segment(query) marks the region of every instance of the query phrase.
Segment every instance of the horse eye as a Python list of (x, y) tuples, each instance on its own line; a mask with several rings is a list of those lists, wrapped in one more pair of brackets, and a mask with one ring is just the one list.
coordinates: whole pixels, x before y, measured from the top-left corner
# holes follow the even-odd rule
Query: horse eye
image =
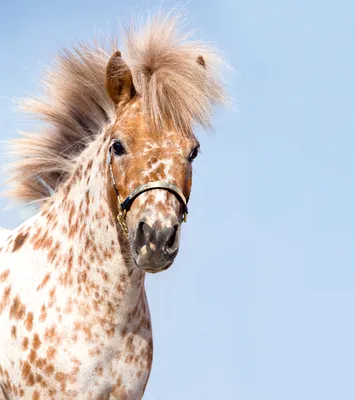
[(196, 146), (191, 152), (189, 156), (189, 160), (190, 162), (194, 160), (197, 156), (199, 152), (199, 146)]
[(120, 156), (126, 153), (125, 149), (120, 141), (116, 141), (112, 144), (112, 148), (115, 154), (119, 156)]

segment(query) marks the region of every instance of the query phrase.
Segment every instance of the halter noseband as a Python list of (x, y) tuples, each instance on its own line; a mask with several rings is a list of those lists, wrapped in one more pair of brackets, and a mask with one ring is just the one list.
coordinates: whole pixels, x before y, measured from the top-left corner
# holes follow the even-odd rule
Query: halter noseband
[(128, 238), (129, 231), (126, 222), (126, 214), (130, 209), (135, 199), (141, 194), (147, 191), (154, 189), (163, 189), (168, 191), (174, 194), (177, 198), (181, 204), (183, 208), (183, 214), (182, 218), (180, 222), (186, 222), (187, 220), (188, 209), (187, 204), (188, 201), (180, 189), (176, 186), (170, 183), (162, 181), (161, 180), (147, 183), (142, 185), (137, 188), (122, 202), (116, 184), (113, 172), (112, 165), (112, 145), (110, 145), (108, 152), (107, 163), (109, 167), (112, 184), (115, 190), (118, 202), (118, 206), (119, 210), (118, 212), (117, 219), (123, 231), (124, 235)]

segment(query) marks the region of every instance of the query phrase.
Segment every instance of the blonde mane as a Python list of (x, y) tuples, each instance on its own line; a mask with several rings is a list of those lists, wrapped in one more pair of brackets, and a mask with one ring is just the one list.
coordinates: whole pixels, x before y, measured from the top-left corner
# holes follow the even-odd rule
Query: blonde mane
[[(45, 76), (43, 81), (44, 93), (42, 97), (24, 101), (24, 108), (46, 123), (42, 131), (34, 134), (22, 133), (20, 137), (10, 142), (17, 159), (11, 166), (9, 182), (12, 188), (9, 194), (23, 200), (36, 200), (48, 198), (68, 177), (72, 171), (75, 159), (106, 126), (113, 122), (116, 116), (115, 105), (105, 89), (106, 67), (112, 52), (107, 51), (107, 46), (88, 46), (81, 44), (60, 54), (53, 67)], [(133, 23), (125, 32), (125, 50), (122, 57), (131, 70), (136, 91), (142, 99), (142, 104), (146, 120), (155, 130), (163, 131), (167, 122), (172, 122), (177, 130), (185, 132), (194, 122), (209, 128), (212, 106), (225, 101), (226, 97), (220, 81), (220, 70), (223, 64), (216, 50), (205, 43), (188, 40), (190, 35), (181, 33), (179, 29), (179, 15), (169, 14), (165, 16), (157, 14), (143, 27)], [(203, 56), (207, 67), (196, 61), (199, 56)]]

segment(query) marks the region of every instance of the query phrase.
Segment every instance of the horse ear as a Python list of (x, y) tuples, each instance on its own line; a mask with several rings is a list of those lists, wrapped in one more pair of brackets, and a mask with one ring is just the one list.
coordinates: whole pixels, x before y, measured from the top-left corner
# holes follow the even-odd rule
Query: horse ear
[(128, 66), (122, 58), (120, 51), (116, 51), (111, 57), (107, 65), (106, 70), (106, 87), (109, 94), (112, 100), (118, 105), (122, 105), (130, 101), (135, 94), (135, 89), (133, 83), (132, 75), (130, 70)]
[(201, 76), (202, 74), (202, 83), (205, 84), (206, 82), (206, 75), (207, 73), (206, 68), (206, 64), (204, 58), (200, 55), (199, 55), (196, 60), (199, 65), (200, 66), (201, 66), (202, 71)]
[(197, 58), (197, 63), (201, 65), (204, 69), (206, 68), (206, 64), (204, 59), (200, 54)]

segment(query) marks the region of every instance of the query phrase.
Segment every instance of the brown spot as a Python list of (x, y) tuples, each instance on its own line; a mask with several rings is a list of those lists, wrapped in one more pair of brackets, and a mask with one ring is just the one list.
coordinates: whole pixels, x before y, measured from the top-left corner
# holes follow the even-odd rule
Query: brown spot
[(44, 369), (47, 364), (47, 361), (43, 358), (38, 358), (36, 362), (36, 364), (37, 368), (42, 369)]
[(109, 400), (110, 396), (111, 398), (110, 394), (106, 393), (102, 394), (101, 394), (97, 397), (95, 398), (98, 400)]
[(103, 367), (101, 364), (96, 366), (95, 371), (99, 376), (103, 376)]
[(66, 304), (66, 306), (64, 310), (64, 313), (68, 314), (72, 312), (72, 308), (73, 302), (71, 298), (69, 298)]
[(133, 355), (127, 355), (125, 359), (125, 362), (129, 364), (130, 364), (132, 363), (134, 358)]
[(127, 327), (124, 327), (122, 330), (121, 334), (123, 338), (127, 335), (128, 331)]
[(55, 379), (61, 384), (61, 389), (64, 393), (66, 387), (67, 377), (65, 373), (61, 372), (57, 372), (55, 375)]
[(95, 356), (99, 356), (101, 354), (101, 350), (100, 347), (96, 347), (96, 348), (89, 350), (89, 356), (91, 357)]
[(164, 179), (166, 175), (165, 172), (165, 165), (162, 163), (160, 163), (155, 170), (155, 172), (157, 175), (159, 179)]
[(85, 327), (82, 329), (83, 331), (86, 335), (86, 339), (90, 341), (92, 338), (92, 333), (90, 328), (89, 327)]
[(49, 292), (49, 298), (50, 298), (48, 303), (48, 307), (52, 307), (55, 301), (55, 296), (56, 290), (54, 286)]
[(31, 365), (32, 364), (33, 364), (37, 357), (37, 354), (35, 350), (33, 349), (31, 349), (28, 359)]
[(38, 334), (36, 333), (35, 332), (33, 339), (32, 345), (35, 350), (38, 350), (41, 344), (41, 342)]
[(13, 252), (14, 252), (20, 249), (23, 245), (28, 235), (28, 233), (19, 233), (15, 239), (14, 240)]
[(115, 327), (114, 326), (107, 329), (105, 329), (105, 333), (106, 333), (108, 337), (113, 337), (115, 332)]
[(75, 206), (74, 202), (71, 202), (69, 208), (70, 208), (69, 212), (69, 216), (68, 221), (70, 225), (72, 222), (75, 211)]
[[(83, 264), (83, 256), (80, 252), (78, 259), (78, 262), (80, 266)], [(82, 229), (84, 226), (83, 224), (83, 226)]]
[(47, 232), (46, 232), (43, 238), (43, 240), (41, 244), (41, 248), (46, 249), (47, 249), (51, 248), (52, 244), (52, 240), (51, 237), (49, 237)]
[(25, 337), (22, 342), (22, 350), (24, 351), (28, 349), (29, 343), (29, 339), (26, 337)]
[(4, 291), (3, 296), (0, 303), (0, 316), (9, 303), (10, 299), (11, 287), (9, 286), (4, 289)]
[(101, 275), (104, 281), (107, 282), (108, 282), (109, 278), (108, 273), (104, 271), (101, 271)]
[(4, 271), (0, 274), (0, 283), (4, 282), (8, 277), (10, 272), (10, 269), (8, 269)]
[(45, 335), (44, 335), (47, 340), (52, 341), (55, 339), (56, 333), (55, 325), (50, 326), (52, 327), (46, 329)]
[(39, 321), (42, 322), (44, 322), (47, 316), (47, 312), (45, 311), (41, 313), (39, 317)]
[(31, 331), (33, 326), (33, 314), (32, 312), (28, 312), (27, 316), (24, 323), (25, 326), (28, 331)]
[(53, 374), (54, 370), (54, 368), (53, 364), (48, 364), (45, 368), (44, 370), (45, 372), (48, 376)]
[(10, 318), (10, 319), (14, 319), (19, 320), (23, 318), (26, 312), (26, 308), (24, 304), (22, 304), (18, 295), (17, 295), (13, 301), (12, 305), (11, 306), (9, 314)]
[(35, 390), (32, 395), (32, 400), (40, 400), (40, 392), (39, 394), (38, 390)]
[(55, 348), (51, 347), (49, 347), (47, 351), (47, 359), (49, 360), (53, 360), (55, 356), (57, 350)]
[(123, 295), (124, 291), (123, 286), (121, 284), (117, 284), (116, 287), (117, 292), (122, 293)]
[(86, 172), (89, 172), (91, 169), (93, 164), (93, 160), (90, 160), (88, 163)]
[(32, 372), (30, 364), (26, 361), (25, 361), (22, 368), (22, 377), (29, 386), (33, 386), (35, 382), (33, 373)]
[(49, 262), (52, 263), (55, 259), (59, 251), (60, 245), (59, 241), (58, 243), (57, 241), (56, 243), (49, 251), (47, 257)]
[[(89, 190), (87, 190), (85, 194), (85, 199), (87, 206), (90, 204), (90, 197)], [(88, 211), (88, 208), (87, 209)]]
[(112, 393), (113, 396), (121, 400), (127, 400), (128, 398), (127, 394), (124, 387), (122, 387), (122, 380), (120, 376), (117, 380), (117, 382), (113, 392)]
[(129, 352), (133, 352), (134, 350), (133, 340), (133, 336), (131, 335), (127, 338), (126, 343), (128, 353)]
[(48, 386), (44, 379), (43, 378), (40, 374), (36, 374), (35, 379), (37, 383), (39, 383), (42, 387), (46, 388)]
[(13, 338), (14, 339), (18, 338), (17, 337), (16, 328), (16, 326), (12, 326), (11, 331), (11, 335)]
[(49, 273), (47, 273), (44, 277), (41, 283), (37, 288), (37, 292), (38, 291), (44, 287), (48, 282), (50, 278), (51, 274)]

